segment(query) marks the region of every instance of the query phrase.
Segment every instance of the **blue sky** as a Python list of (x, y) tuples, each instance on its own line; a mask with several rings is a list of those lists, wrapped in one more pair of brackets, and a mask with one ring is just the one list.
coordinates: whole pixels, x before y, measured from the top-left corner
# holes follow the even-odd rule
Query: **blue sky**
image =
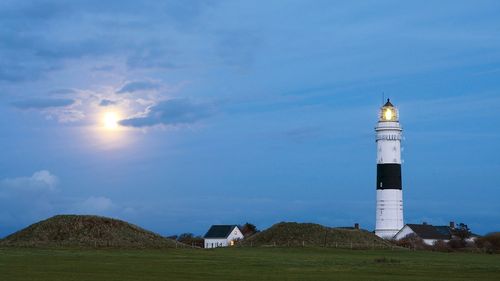
[[(60, 213), (96, 214), (121, 218), (165, 235), (183, 232), (203, 234), (210, 225), (251, 222), (263, 229), (279, 221), (315, 222), (336, 227), (360, 223), (363, 228), (373, 229), (375, 218), (375, 151), (374, 128), (383, 93), (398, 106), (405, 135), (403, 160), (405, 222), (446, 224), (451, 220), (467, 223), (478, 234), (500, 229), (500, 83), (500, 4), (496, 1), (451, 1), (402, 3), (395, 1), (1, 1), (0, 6), (0, 172), (0, 232), (2, 236), (38, 220)], [(120, 125), (106, 128), (104, 120), (110, 114)]]

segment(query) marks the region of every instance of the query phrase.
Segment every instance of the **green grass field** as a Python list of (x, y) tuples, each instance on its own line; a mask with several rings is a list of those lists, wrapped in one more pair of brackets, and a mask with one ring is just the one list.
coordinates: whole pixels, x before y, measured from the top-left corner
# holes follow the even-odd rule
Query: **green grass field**
[(53, 281), (62, 280), (68, 281), (75, 280), (96, 281), (131, 280), (135, 281), (148, 280), (500, 280), (500, 255), (475, 254), (471, 253), (439, 253), (419, 251), (387, 250), (346, 250), (326, 248), (232, 248), (209, 250), (191, 249), (139, 250), (53, 250), (0, 248), (0, 281), (23, 280)]

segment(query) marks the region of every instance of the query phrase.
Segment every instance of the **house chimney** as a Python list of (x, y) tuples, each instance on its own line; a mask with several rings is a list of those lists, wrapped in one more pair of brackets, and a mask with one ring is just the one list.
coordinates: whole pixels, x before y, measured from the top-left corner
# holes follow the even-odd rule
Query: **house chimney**
[(455, 229), (455, 222), (454, 221), (450, 221), (449, 226), (451, 229)]
[(427, 221), (426, 223), (425, 221), (421, 224), (426, 225), (427, 225)]
[(359, 229), (359, 223), (355, 223), (354, 226), (355, 229)]

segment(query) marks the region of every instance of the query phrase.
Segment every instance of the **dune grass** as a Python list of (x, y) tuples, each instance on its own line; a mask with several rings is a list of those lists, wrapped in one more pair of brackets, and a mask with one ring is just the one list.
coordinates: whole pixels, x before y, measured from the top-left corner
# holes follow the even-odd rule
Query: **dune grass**
[(293, 246), (321, 247), (328, 246), (326, 247), (355, 248), (391, 248), (391, 244), (370, 232), (364, 230), (326, 227), (322, 225), (310, 223), (282, 222), (274, 225), (267, 229), (241, 241), (240, 245), (245, 246), (284, 246), (288, 247)]
[(19, 247), (64, 248), (71, 247), (88, 248), (92, 249), (97, 248), (124, 248), (128, 249), (135, 248), (149, 249), (160, 248), (173, 248), (185, 246), (172, 240), (127, 222), (107, 217), (87, 215), (59, 215), (40, 221), (10, 235), (0, 241), (0, 247)]
[(132, 250), (101, 250), (2, 248), (0, 252), (0, 277), (1, 281), (34, 280), (42, 281), (117, 280), (123, 281), (156, 280), (500, 280), (500, 255), (475, 254), (471, 253), (440, 253), (420, 251), (392, 250), (354, 250), (323, 248), (233, 248), (206, 250), (200, 249)]

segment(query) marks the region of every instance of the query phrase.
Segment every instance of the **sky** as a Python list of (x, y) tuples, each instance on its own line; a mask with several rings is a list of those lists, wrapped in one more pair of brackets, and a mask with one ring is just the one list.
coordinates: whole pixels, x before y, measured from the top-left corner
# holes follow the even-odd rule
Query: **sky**
[(352, 226), (355, 222), (372, 231), (375, 223), (376, 148), (374, 128), (384, 96), (398, 107), (404, 135), (402, 158), (404, 213), (406, 223), (446, 224), (450, 221), (465, 222), (474, 232), (482, 234), (500, 230), (500, 53), (500, 1), (268, 1), (4, 1), (0, 5), (0, 237), (55, 214), (94, 214), (123, 219), (164, 235), (190, 232), (202, 236), (211, 225), (253, 223), (261, 230), (281, 221), (313, 222), (331, 226)]

